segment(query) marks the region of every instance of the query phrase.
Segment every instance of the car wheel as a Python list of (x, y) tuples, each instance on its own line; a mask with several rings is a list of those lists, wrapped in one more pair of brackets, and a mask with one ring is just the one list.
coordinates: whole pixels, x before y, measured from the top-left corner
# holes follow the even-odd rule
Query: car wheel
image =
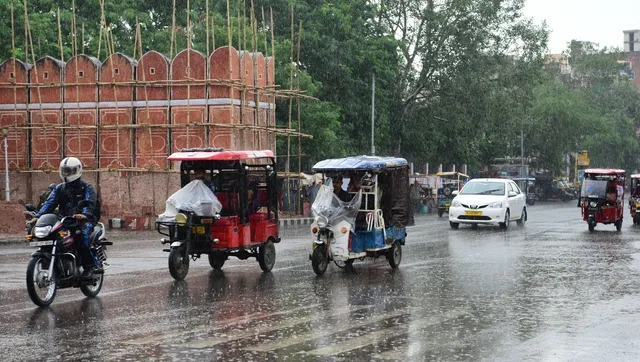
[(523, 208), (521, 215), (521, 218), (518, 220), (517, 221), (518, 226), (522, 227), (524, 226), (526, 221), (527, 221), (527, 215), (526, 208)]
[(477, 230), (478, 228), (478, 224), (476, 223), (472, 224), (471, 223), (471, 227), (473, 230)]
[(504, 230), (506, 230), (509, 228), (510, 218), (510, 213), (508, 209), (505, 214), (505, 218), (503, 222), (499, 224), (500, 228)]
[(458, 229), (459, 225), (459, 223), (451, 222), (450, 220), (450, 227), (453, 229)]

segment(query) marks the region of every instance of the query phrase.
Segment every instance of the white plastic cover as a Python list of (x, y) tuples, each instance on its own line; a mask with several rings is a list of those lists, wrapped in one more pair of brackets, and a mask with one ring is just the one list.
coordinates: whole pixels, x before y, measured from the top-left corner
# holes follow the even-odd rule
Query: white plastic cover
[[(362, 193), (361, 191), (356, 194), (350, 202), (343, 202), (335, 195), (331, 186), (322, 185), (311, 208), (314, 216), (317, 222), (319, 217), (326, 217), (328, 226), (335, 226), (341, 221), (345, 220), (352, 224), (354, 222), (361, 205)], [(331, 185), (331, 183), (327, 181), (327, 185)]]
[(194, 180), (176, 192), (167, 199), (166, 204), (165, 212), (159, 216), (159, 221), (165, 222), (174, 220), (179, 210), (192, 212), (199, 216), (213, 216), (219, 213), (222, 209), (222, 205), (212, 191), (200, 180)]

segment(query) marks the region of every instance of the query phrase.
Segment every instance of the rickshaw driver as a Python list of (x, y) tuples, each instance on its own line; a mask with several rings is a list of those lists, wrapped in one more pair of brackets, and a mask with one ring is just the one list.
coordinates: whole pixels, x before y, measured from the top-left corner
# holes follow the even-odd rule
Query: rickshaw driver
[(194, 171), (194, 179), (202, 181), (205, 185), (206, 186), (215, 194), (215, 187), (212, 182), (206, 179), (205, 180), (206, 172), (204, 169), (197, 169), (195, 170)]
[(332, 181), (333, 189), (334, 194), (343, 202), (350, 202), (353, 197), (346, 191), (342, 188), (343, 181), (343, 177), (342, 175), (338, 175), (334, 177)]

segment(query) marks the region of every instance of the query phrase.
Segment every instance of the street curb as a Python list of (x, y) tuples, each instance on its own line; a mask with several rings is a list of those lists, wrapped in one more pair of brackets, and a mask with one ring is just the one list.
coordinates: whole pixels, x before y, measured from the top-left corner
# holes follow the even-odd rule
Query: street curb
[(26, 240), (24, 239), (11, 239), (1, 240), (0, 238), (0, 246), (3, 245), (21, 244), (22, 243), (26, 244)]
[(313, 218), (289, 218), (287, 219), (279, 219), (279, 226), (285, 228), (289, 227), (293, 227), (312, 224), (314, 220)]

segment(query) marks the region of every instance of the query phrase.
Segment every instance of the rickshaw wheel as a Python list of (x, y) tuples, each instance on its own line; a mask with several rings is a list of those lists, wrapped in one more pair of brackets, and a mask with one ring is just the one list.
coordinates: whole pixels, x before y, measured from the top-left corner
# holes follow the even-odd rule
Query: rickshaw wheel
[(622, 227), (622, 219), (620, 220), (615, 223), (616, 229), (617, 231), (621, 231)]
[(314, 271), (317, 275), (322, 275), (326, 272), (329, 262), (327, 258), (324, 245), (319, 245), (313, 250), (312, 257), (312, 267)]
[(267, 240), (263, 245), (259, 247), (258, 255), (257, 259), (261, 268), (264, 272), (268, 272), (272, 270), (272, 269), (275, 264), (276, 256), (276, 252), (274, 244), (271, 240)]
[(222, 253), (211, 253), (209, 254), (208, 255), (209, 263), (212, 268), (216, 270), (220, 270), (223, 266), (225, 263), (226, 259), (226, 255)]
[(441, 219), (443, 217), (444, 211), (443, 209), (438, 209), (438, 215)]
[(402, 250), (401, 246), (398, 242), (394, 242), (391, 247), (387, 252), (387, 258), (391, 267), (395, 269), (396, 268), (398, 268), (401, 262), (402, 258)]
[(169, 254), (168, 264), (170, 273), (172, 277), (176, 280), (184, 280), (189, 270), (189, 258), (186, 254), (186, 247), (176, 247), (172, 248)]
[(588, 222), (588, 226), (589, 232), (593, 232), (595, 228), (595, 222)]

